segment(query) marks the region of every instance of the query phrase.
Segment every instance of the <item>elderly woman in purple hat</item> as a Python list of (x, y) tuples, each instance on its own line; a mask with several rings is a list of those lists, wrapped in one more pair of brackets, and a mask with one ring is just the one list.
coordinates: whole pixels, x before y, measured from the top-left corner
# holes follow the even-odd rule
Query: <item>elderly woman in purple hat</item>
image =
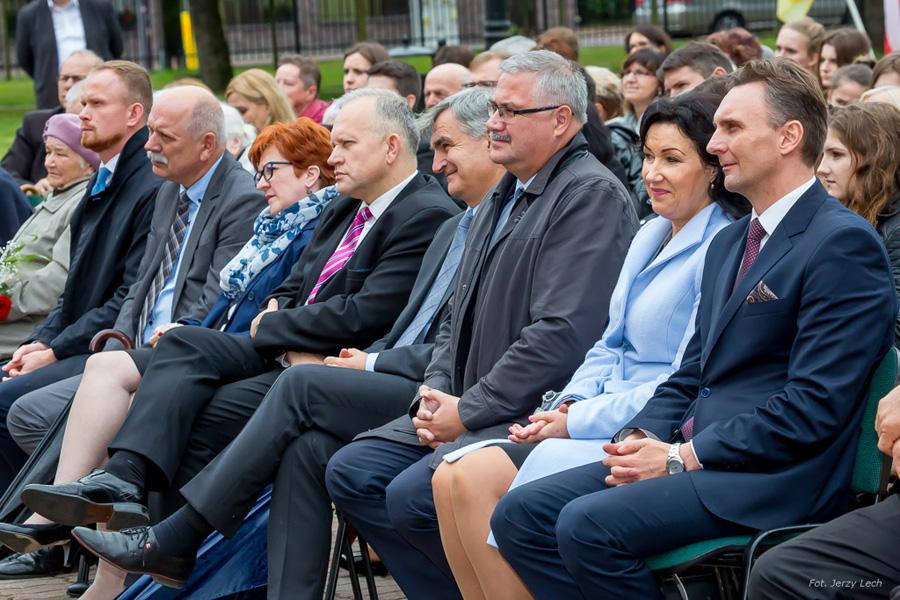
[(81, 145), (80, 119), (74, 114), (57, 114), (47, 121), (43, 135), (46, 151), (47, 180), (52, 189), (8, 244), (21, 258), (17, 264), (17, 272), (8, 292), (13, 305), (6, 319), (0, 322), (0, 360), (8, 359), (19, 345), (27, 339), (36, 325), (42, 321), (56, 304), (65, 284), (69, 266), (70, 248), (70, 236), (69, 221), (74, 210), (85, 193), (90, 177), (99, 165), (99, 155)]

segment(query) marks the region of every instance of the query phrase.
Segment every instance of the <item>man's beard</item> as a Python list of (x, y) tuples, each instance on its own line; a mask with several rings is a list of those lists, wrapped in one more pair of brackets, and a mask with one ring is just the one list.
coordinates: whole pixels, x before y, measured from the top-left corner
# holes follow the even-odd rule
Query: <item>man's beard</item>
[(99, 138), (95, 131), (91, 131), (89, 132), (83, 132), (81, 138), (81, 142), (84, 147), (99, 153), (104, 151), (116, 145), (124, 138), (124, 134), (120, 132), (111, 135), (105, 138)]

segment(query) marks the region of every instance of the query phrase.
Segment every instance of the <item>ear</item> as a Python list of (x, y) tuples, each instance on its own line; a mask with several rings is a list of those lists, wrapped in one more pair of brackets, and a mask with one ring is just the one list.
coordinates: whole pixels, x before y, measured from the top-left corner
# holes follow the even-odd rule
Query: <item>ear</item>
[(217, 148), (218, 144), (217, 139), (215, 134), (211, 132), (206, 132), (201, 139), (201, 148), (198, 159), (204, 162), (210, 159)]
[(316, 165), (309, 165), (306, 170), (303, 177), (305, 185), (310, 188), (319, 180), (321, 173), (320, 167)]
[(144, 120), (144, 108), (142, 104), (138, 103), (133, 103), (127, 109), (126, 124), (129, 128), (139, 126)]
[(569, 127), (574, 118), (573, 110), (568, 105), (562, 105), (556, 112), (554, 117), (555, 121), (554, 126), (554, 135), (562, 135)]
[(726, 70), (722, 67), (718, 66), (713, 69), (711, 76), (720, 76), (725, 75), (727, 74)]
[(415, 109), (415, 106), (417, 101), (417, 97), (411, 94), (406, 96), (406, 101), (411, 111)]
[(387, 164), (392, 165), (398, 158), (403, 151), (402, 144), (399, 135), (395, 133), (392, 133), (387, 136), (385, 142), (387, 146), (386, 160)]
[(783, 125), (779, 130), (778, 144), (780, 155), (785, 156), (798, 150), (802, 145), (805, 132), (802, 124), (797, 120), (790, 120)]

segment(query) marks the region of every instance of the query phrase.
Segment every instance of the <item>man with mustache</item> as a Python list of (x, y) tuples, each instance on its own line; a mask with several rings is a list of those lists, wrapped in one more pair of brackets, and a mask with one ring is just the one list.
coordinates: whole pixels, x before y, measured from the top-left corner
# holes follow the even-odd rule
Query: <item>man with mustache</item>
[[(148, 137), (146, 122), (152, 103), (152, 91), (149, 76), (141, 66), (125, 61), (108, 61), (95, 68), (85, 80), (82, 113), (82, 145), (99, 153), (101, 164), (71, 222), (72, 259), (66, 285), (59, 303), (3, 368), (5, 379), (0, 385), (0, 489), (6, 489), (27, 458), (5, 429), (9, 407), (21, 395), (78, 373), (83, 369), (90, 340), (97, 331), (113, 326), (131, 285), (137, 280), (149, 232), (155, 197), (161, 182), (153, 173), (143, 149)], [(51, 572), (61, 567), (61, 551), (37, 556), (17, 554), (0, 564), (0, 575), (25, 575)]]

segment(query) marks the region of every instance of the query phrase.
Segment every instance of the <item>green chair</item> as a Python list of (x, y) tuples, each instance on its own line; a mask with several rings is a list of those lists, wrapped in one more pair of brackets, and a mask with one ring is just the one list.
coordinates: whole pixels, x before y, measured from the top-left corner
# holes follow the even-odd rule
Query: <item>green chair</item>
[[(681, 577), (688, 569), (712, 570), (722, 597), (746, 597), (750, 571), (758, 551), (763, 547), (771, 547), (818, 526), (816, 523), (779, 528), (750, 535), (726, 537), (691, 544), (649, 558), (646, 563), (660, 579), (672, 579), (682, 598), (688, 600), (688, 594)], [(881, 361), (870, 382), (852, 478), (851, 488), (854, 495), (868, 495), (879, 501), (885, 496), (890, 475), (891, 460), (877, 449), (877, 436), (874, 426), (878, 403), (895, 386), (898, 364), (898, 351), (893, 347)]]

